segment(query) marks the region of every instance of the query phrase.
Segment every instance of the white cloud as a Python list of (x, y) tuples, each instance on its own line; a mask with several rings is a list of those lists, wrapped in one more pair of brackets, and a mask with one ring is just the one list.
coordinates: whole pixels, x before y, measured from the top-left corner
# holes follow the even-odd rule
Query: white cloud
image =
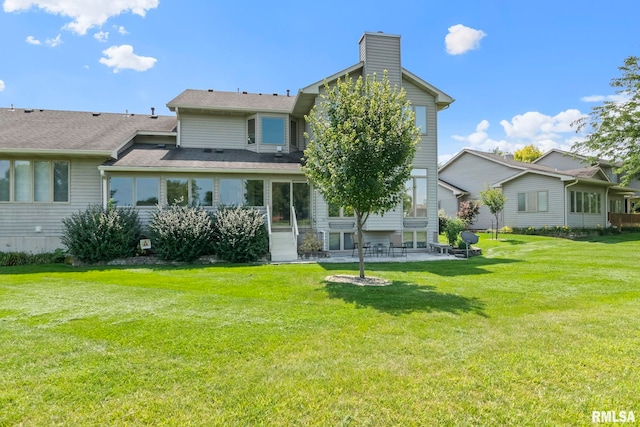
[(37, 45), (41, 45), (41, 44), (40, 40), (37, 39), (32, 36), (28, 36), (26, 39), (26, 41), (28, 44)]
[(105, 42), (107, 41), (109, 36), (109, 32), (108, 32), (101, 31), (94, 34), (93, 37), (100, 42)]
[(153, 67), (157, 60), (156, 58), (150, 57), (139, 56), (133, 53), (133, 47), (130, 45), (123, 45), (119, 46), (113, 46), (107, 49), (102, 52), (105, 57), (100, 58), (99, 62), (110, 67), (114, 68), (114, 74), (124, 69), (131, 69), (137, 71), (145, 71)]
[(612, 95), (594, 95), (582, 97), (580, 100), (584, 102), (592, 103), (609, 101), (607, 102), (623, 103), (629, 100), (629, 96), (622, 94), (616, 94)]
[(46, 44), (51, 47), (55, 47), (61, 44), (62, 43), (61, 36), (59, 33), (55, 38), (46, 40)]
[[(488, 132), (490, 124), (487, 120), (482, 120), (476, 127), (475, 131), (468, 135), (453, 135), (452, 139), (466, 144), (466, 148), (489, 152), (497, 148), (503, 152), (512, 153), (528, 145), (532, 144), (544, 152), (554, 148), (569, 151), (574, 143), (581, 139), (575, 132), (575, 128), (571, 127), (571, 123), (584, 116), (579, 110), (569, 109), (552, 116), (545, 115), (538, 112), (529, 112), (514, 116), (510, 121), (504, 120), (500, 121), (505, 133), (502, 139), (494, 139), (490, 137)], [(451, 155), (445, 154), (439, 157), (440, 160)]]
[(6, 86), (3, 80), (0, 80), (0, 92), (4, 90)]
[(38, 8), (55, 15), (59, 15), (71, 18), (73, 21), (67, 24), (63, 27), (81, 35), (86, 34), (87, 30), (93, 27), (101, 27), (109, 18), (128, 12), (144, 17), (148, 10), (157, 8), (159, 0), (93, 0), (89, 1), (85, 0), (5, 0), (3, 4), (4, 11), (8, 13), (28, 10), (32, 7)]
[(483, 31), (467, 27), (461, 24), (457, 24), (448, 28), (448, 33), (445, 38), (445, 44), (447, 53), (454, 55), (458, 55), (479, 48), (481, 39), (482, 39), (487, 35)]
[(114, 25), (113, 28), (117, 29), (118, 33), (122, 34), (120, 35), (125, 35), (129, 34), (127, 30), (126, 30), (124, 26), (118, 26)]

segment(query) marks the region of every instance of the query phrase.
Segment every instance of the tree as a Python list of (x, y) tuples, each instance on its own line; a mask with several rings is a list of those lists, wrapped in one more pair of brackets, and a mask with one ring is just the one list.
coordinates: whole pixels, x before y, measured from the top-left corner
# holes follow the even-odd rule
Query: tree
[(543, 152), (532, 144), (526, 146), (521, 149), (514, 152), (514, 160), (523, 162), (530, 163), (542, 156)]
[(485, 190), (480, 192), (482, 203), (488, 207), (491, 213), (495, 216), (496, 222), (496, 240), (498, 237), (499, 223), (499, 214), (503, 209), (507, 199), (499, 188), (489, 188), (488, 185)]
[(614, 88), (619, 99), (605, 102), (601, 105), (593, 107), (590, 114), (572, 123), (577, 132), (590, 131), (583, 140), (574, 144), (572, 150), (579, 154), (585, 154), (591, 156), (593, 161), (597, 158), (604, 158), (622, 166), (615, 171), (622, 176), (622, 185), (628, 185), (629, 181), (635, 177), (640, 177), (640, 57), (631, 56), (626, 59), (620, 68), (623, 76), (612, 79), (610, 85)]
[(320, 192), (328, 203), (353, 210), (356, 219), (358, 252), (360, 265), (360, 277), (364, 278), (363, 240), (362, 233), (363, 226), (370, 214), (382, 214), (399, 206), (403, 199), (405, 183), (410, 177), (413, 159), (419, 138), (419, 130), (415, 127), (414, 117), (403, 89), (391, 88), (386, 73), (381, 81), (376, 80), (375, 74), (355, 81), (347, 75), (333, 86), (325, 82), (325, 93), (319, 107), (315, 106), (305, 118), (310, 126), (311, 133), (304, 136), (309, 140), (304, 153), (303, 171), (309, 180)]
[(456, 217), (459, 218), (468, 226), (474, 223), (479, 213), (480, 205), (480, 201), (469, 200), (471, 201), (464, 201), (460, 202), (459, 209), (457, 213), (456, 212)]

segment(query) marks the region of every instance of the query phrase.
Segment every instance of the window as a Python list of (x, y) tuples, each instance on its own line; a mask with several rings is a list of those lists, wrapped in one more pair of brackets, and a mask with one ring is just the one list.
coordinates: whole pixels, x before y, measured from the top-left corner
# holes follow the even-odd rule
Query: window
[(427, 134), (427, 106), (423, 106), (417, 105), (413, 107), (415, 116), (415, 124), (420, 130), (420, 134)]
[(125, 206), (154, 206), (158, 204), (159, 182), (159, 178), (149, 178), (115, 177), (111, 177), (109, 181), (110, 193), (110, 198), (116, 205)]
[(570, 194), (570, 209), (571, 213), (601, 214), (601, 194), (593, 192), (571, 191)]
[(615, 213), (624, 213), (624, 200), (620, 199), (613, 199), (609, 202), (610, 204), (609, 211)]
[(261, 142), (264, 144), (284, 145), (285, 139), (285, 122), (283, 118), (277, 118), (263, 117), (261, 121), (262, 127), (262, 138)]
[(222, 179), (220, 181), (220, 204), (228, 206), (239, 206), (243, 205), (252, 206), (264, 206), (264, 184), (263, 180)]
[(341, 241), (341, 233), (329, 233), (329, 250), (339, 250), (341, 249), (340, 245)]
[(536, 192), (517, 193), (518, 208), (518, 212), (540, 212), (548, 210), (548, 191), (540, 191)]
[[(329, 233), (329, 250), (354, 250), (353, 233), (351, 232), (336, 232), (334, 233)], [(342, 247), (340, 246), (342, 242)]]
[(298, 138), (297, 130), (297, 122), (292, 120), (290, 122), (289, 136), (291, 146), (297, 146), (297, 136)]
[(405, 217), (427, 217), (427, 169), (413, 169), (410, 179), (405, 184), (405, 192), (403, 200), (403, 212)]
[(31, 202), (42, 202), (46, 203), (57, 202), (69, 202), (69, 166), (67, 161), (41, 161), (19, 160), (12, 161), (8, 160), (0, 160), (0, 201)]
[(256, 134), (255, 127), (255, 119), (249, 119), (247, 122), (247, 143), (250, 144), (255, 144), (256, 140), (255, 139)]
[(213, 179), (201, 178), (194, 179), (180, 178), (174, 178), (166, 180), (167, 196), (167, 204), (178, 204), (183, 206), (190, 204), (193, 206), (213, 206)]

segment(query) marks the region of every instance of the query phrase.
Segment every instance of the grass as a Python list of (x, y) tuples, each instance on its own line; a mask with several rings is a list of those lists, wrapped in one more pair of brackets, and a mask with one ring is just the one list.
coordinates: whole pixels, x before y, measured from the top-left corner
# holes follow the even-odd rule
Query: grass
[(321, 426), (442, 425), (592, 425), (591, 411), (633, 411), (639, 420), (640, 271), (637, 267), (640, 237), (639, 233), (580, 241), (503, 234), (498, 242), (481, 235), (482, 256), (466, 260), (407, 263), (366, 263), (366, 273), (392, 280), (394, 285), (382, 288), (365, 288), (324, 282), (327, 276), (340, 273), (357, 274), (357, 264), (329, 264), (187, 267), (76, 268), (63, 265), (5, 267), (0, 270), (0, 425), (317, 425)]

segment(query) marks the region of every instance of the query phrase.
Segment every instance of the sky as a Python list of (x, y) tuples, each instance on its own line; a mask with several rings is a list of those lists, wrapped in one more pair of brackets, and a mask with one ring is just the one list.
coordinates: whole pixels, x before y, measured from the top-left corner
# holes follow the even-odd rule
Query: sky
[(584, 2), (560, 1), (460, 0), (384, 2), (380, 1), (271, 2), (195, 0), (0, 0), (0, 108), (28, 108), (79, 111), (149, 113), (152, 106), (157, 114), (172, 114), (165, 105), (185, 89), (207, 89), (261, 93), (292, 93), (358, 62), (358, 42), (363, 33), (380, 31), (401, 36), (402, 66), (456, 99), (450, 107), (438, 114), (438, 159), (442, 164), (465, 147), (489, 152), (496, 148), (511, 153), (531, 143), (543, 151), (555, 148), (567, 150), (581, 137), (570, 124), (607, 100), (620, 99), (610, 84), (627, 56), (640, 56), (640, 1), (618, 0)]

